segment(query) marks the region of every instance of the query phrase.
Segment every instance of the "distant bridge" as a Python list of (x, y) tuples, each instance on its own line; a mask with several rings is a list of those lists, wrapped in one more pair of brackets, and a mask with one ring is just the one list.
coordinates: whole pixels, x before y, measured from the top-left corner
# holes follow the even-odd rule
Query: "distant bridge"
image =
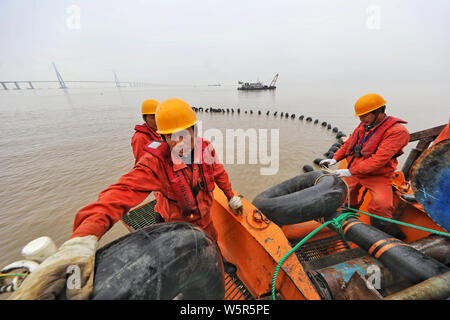
[[(11, 89), (15, 90), (26, 89), (35, 89), (33, 84), (40, 83), (51, 83), (60, 84), (59, 87), (64, 89), (68, 86), (61, 86), (60, 82), (55, 80), (51, 81), (39, 80), (34, 80), (30, 81), (26, 80), (21, 80), (19, 81), (0, 81), (0, 86), (5, 90)], [(115, 81), (97, 81), (81, 80), (79, 81), (65, 81), (65, 83), (107, 83), (116, 84), (117, 87), (141, 87), (147, 85), (142, 82), (120, 82), (119, 86)]]
[(120, 82), (114, 70), (113, 71), (114, 77), (114, 81), (104, 81), (80, 80), (64, 81), (55, 64), (52, 63), (58, 80), (22, 80), (4, 81), (0, 81), (1, 87), (5, 90), (13, 89), (15, 90), (19, 90), (24, 88), (29, 89), (35, 89), (33, 84), (42, 83), (52, 83), (59, 84), (59, 88), (66, 89), (67, 87), (66, 83), (84, 83), (88, 84), (97, 83), (109, 83), (114, 84), (118, 87), (142, 87), (146, 85), (145, 83), (132, 81)]

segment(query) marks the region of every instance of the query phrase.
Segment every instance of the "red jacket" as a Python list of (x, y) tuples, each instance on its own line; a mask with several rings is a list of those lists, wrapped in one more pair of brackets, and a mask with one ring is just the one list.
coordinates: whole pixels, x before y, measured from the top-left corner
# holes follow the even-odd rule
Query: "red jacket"
[(135, 158), (135, 165), (141, 157), (145, 154), (144, 147), (152, 141), (157, 140), (161, 140), (161, 136), (149, 127), (145, 123), (142, 125), (135, 125), (135, 133), (132, 138), (131, 145), (133, 150), (133, 154)]
[[(159, 191), (161, 195), (156, 204), (155, 211), (159, 212), (165, 221), (186, 221), (195, 224), (204, 229), (211, 223), (210, 209), (213, 203), (213, 192), (202, 188), (198, 193), (197, 198), (199, 215), (183, 216), (182, 211), (177, 202), (173, 189), (165, 172), (164, 163), (149, 152), (145, 152), (141, 159), (130, 172), (122, 176), (116, 184), (112, 185), (100, 193), (97, 201), (81, 209), (76, 215), (71, 238), (79, 236), (95, 235), (99, 238), (107, 231), (127, 212), (132, 208), (143, 202), (152, 191)], [(199, 156), (196, 152), (192, 171), (183, 161), (173, 165), (174, 171), (184, 173), (188, 182), (192, 187), (198, 184), (202, 179), (201, 164), (195, 164), (200, 162)], [(212, 163), (214, 181), (230, 200), (234, 195), (226, 172), (220, 161)], [(212, 147), (211, 155), (215, 158), (215, 151)]]
[[(352, 175), (356, 176), (361, 175), (379, 175), (390, 176), (396, 169), (398, 161), (394, 156), (402, 151), (409, 141), (409, 134), (406, 128), (400, 122), (396, 121), (393, 125), (382, 131), (376, 132), (378, 125), (365, 134), (366, 136), (375, 131), (375, 134), (370, 137), (366, 143), (372, 142), (371, 147), (373, 153), (360, 157), (353, 157), (352, 149), (352, 145), (357, 138), (359, 143), (364, 134), (364, 129), (361, 123), (346, 141), (334, 155), (333, 159), (339, 161), (346, 158), (347, 162), (351, 164), (349, 169)], [(369, 139), (376, 139), (378, 140), (374, 143)], [(401, 120), (393, 118), (396, 120)]]

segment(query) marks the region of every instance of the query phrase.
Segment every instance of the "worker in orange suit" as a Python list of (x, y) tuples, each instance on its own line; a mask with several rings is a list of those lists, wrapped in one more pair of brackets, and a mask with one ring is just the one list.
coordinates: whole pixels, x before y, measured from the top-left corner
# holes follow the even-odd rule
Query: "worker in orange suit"
[[(187, 221), (197, 225), (216, 239), (217, 235), (210, 216), (210, 209), (213, 202), (213, 196), (214, 182), (218, 185), (228, 198), (231, 208), (236, 209), (243, 207), (240, 198), (234, 195), (226, 172), (223, 166), (215, 157), (215, 150), (209, 142), (194, 135), (195, 125), (198, 121), (192, 108), (185, 102), (179, 99), (169, 99), (159, 105), (155, 115), (158, 131), (165, 141), (154, 141), (145, 147), (145, 153), (130, 172), (122, 176), (118, 182), (100, 193), (98, 201), (80, 210), (75, 217), (73, 233), (71, 237), (90, 235), (95, 235), (99, 238), (130, 209), (140, 203), (153, 191), (159, 191), (164, 197), (164, 201), (158, 201), (155, 210), (160, 213), (164, 221)], [(191, 191), (183, 194), (184, 187)]]
[[(366, 187), (372, 198), (368, 207), (370, 213), (387, 218), (392, 218), (393, 210), (393, 194), (391, 182), (398, 163), (397, 157), (403, 153), (403, 148), (409, 143), (409, 134), (404, 125), (406, 121), (385, 114), (386, 102), (379, 94), (371, 93), (365, 95), (358, 99), (355, 105), (355, 114), (361, 121), (352, 134), (334, 155), (332, 159), (322, 160), (320, 164), (332, 165), (345, 158), (348, 164), (348, 168), (332, 171), (337, 177), (345, 177), (350, 190), (350, 206), (354, 208), (358, 207), (358, 195), (362, 186)], [(380, 229), (385, 229), (387, 222), (371, 217), (371, 224)]]
[(135, 125), (135, 132), (132, 138), (131, 144), (136, 164), (145, 152), (144, 147), (154, 140), (161, 140), (161, 136), (156, 132), (157, 130), (155, 115), (156, 109), (159, 104), (159, 102), (153, 99), (147, 99), (142, 103), (141, 110), (142, 117), (145, 123), (141, 125)]
[[(151, 192), (158, 191), (163, 195), (162, 200), (157, 202), (156, 209), (165, 221), (184, 221), (197, 225), (217, 241), (217, 234), (211, 218), (210, 210), (213, 203), (213, 191), (216, 184), (226, 195), (230, 207), (236, 212), (242, 210), (242, 203), (239, 196), (234, 195), (225, 169), (216, 157), (214, 149), (210, 142), (196, 136), (195, 126), (198, 121), (194, 112), (189, 104), (179, 99), (170, 99), (159, 104), (155, 114), (158, 133), (162, 135), (163, 140), (150, 142), (145, 148), (146, 151), (131, 171), (121, 177), (117, 183), (102, 191), (96, 202), (84, 207), (76, 214), (71, 237), (59, 248), (57, 252), (48, 258), (31, 274), (25, 280), (18, 290), (9, 299), (54, 299), (65, 286), (68, 266), (78, 265), (82, 269), (79, 273), (82, 278), (80, 287), (66, 291), (69, 298), (80, 299), (88, 299), (93, 287), (94, 262), (98, 241), (126, 212), (143, 201)], [(225, 262), (225, 271), (235, 272), (235, 266)]]
[[(141, 111), (142, 117), (145, 123), (141, 125), (135, 125), (135, 132), (132, 138), (131, 144), (135, 161), (135, 165), (139, 162), (140, 158), (147, 152), (143, 148), (153, 141), (158, 140), (162, 140), (161, 135), (157, 131), (157, 127), (155, 117), (156, 110), (159, 104), (157, 100), (152, 99), (148, 99), (142, 102)], [(156, 202), (160, 201), (161, 197), (164, 197), (158, 192), (154, 192), (154, 195)], [(161, 218), (160, 214), (157, 212), (155, 219), (156, 222), (161, 222)]]

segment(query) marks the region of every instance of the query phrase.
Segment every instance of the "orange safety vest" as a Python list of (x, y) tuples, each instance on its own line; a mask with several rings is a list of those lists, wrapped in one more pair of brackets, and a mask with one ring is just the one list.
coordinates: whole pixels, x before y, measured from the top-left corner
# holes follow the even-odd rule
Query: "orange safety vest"
[[(359, 125), (354, 131), (352, 140), (349, 145), (346, 152), (345, 157), (346, 157), (354, 153), (354, 147), (358, 144), (361, 148), (361, 155), (365, 158), (369, 157), (376, 152), (377, 149), (382, 140), (384, 133), (391, 127), (396, 123), (400, 123), (405, 124), (407, 122), (397, 118), (390, 116), (389, 115), (386, 119), (370, 131), (366, 132), (366, 131), (362, 122)], [(400, 149), (399, 151), (400, 152), (393, 157), (396, 157), (402, 154)]]
[[(166, 173), (176, 198), (177, 203), (184, 217), (192, 214), (196, 215), (200, 215), (200, 213), (196, 197), (200, 189), (206, 189), (207, 192), (212, 192), (215, 186), (213, 162), (214, 160), (210, 153), (209, 144), (201, 138), (197, 137), (195, 146), (193, 152), (199, 151), (195, 149), (201, 146), (202, 155), (200, 163), (193, 163), (198, 165), (202, 173), (202, 181), (192, 189), (182, 170), (178, 171), (174, 171), (172, 157), (172, 153), (168, 144), (163, 140), (153, 141), (144, 147), (144, 149), (162, 161), (164, 169)], [(182, 161), (179, 157), (178, 161)]]

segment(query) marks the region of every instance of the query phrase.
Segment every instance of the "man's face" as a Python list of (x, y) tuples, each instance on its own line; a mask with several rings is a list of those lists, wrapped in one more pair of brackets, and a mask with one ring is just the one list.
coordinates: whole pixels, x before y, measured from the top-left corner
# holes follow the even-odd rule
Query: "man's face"
[(169, 145), (170, 149), (181, 157), (190, 154), (194, 148), (194, 141), (195, 137), (193, 128), (189, 128), (172, 134), (165, 134), (164, 137)]
[(150, 128), (156, 131), (157, 129), (155, 117), (155, 116), (153, 113), (152, 115), (148, 114), (149, 115), (144, 115), (144, 120), (149, 128)]
[(374, 122), (377, 117), (377, 115), (372, 113), (373, 112), (369, 112), (369, 113), (359, 116), (360, 121), (363, 122), (364, 125), (370, 125)]

